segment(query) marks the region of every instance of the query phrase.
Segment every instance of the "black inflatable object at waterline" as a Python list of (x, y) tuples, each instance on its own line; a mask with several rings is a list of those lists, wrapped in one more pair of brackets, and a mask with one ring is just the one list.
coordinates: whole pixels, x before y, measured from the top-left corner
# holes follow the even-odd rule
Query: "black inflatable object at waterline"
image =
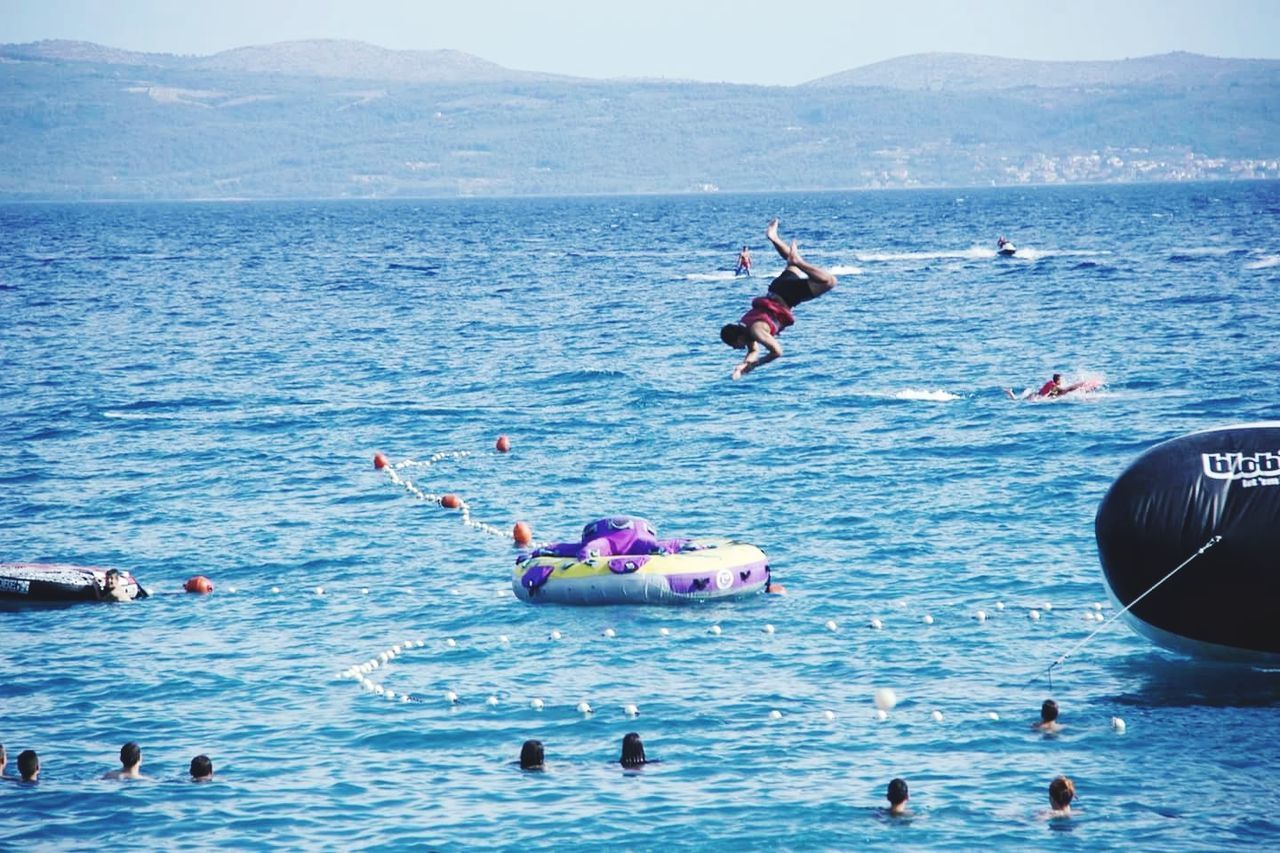
[[(0, 562), (0, 606), (11, 606), (29, 603), (45, 603), (66, 604), (82, 601), (99, 601), (105, 598), (107, 568), (65, 564), (13, 563)], [(118, 570), (120, 584), (131, 598), (145, 598), (148, 594), (138, 583), (128, 570)]]
[[(1217, 428), (1184, 435), (1153, 447), (1131, 464), (1111, 486), (1096, 512), (1095, 531), (1100, 559), (1109, 594), (1121, 607), (1134, 606), (1124, 615), (1135, 630), (1164, 647), (1197, 656), (1267, 663), (1280, 662), (1280, 421)], [(1196, 557), (1196, 553), (1216, 536), (1222, 537)]]

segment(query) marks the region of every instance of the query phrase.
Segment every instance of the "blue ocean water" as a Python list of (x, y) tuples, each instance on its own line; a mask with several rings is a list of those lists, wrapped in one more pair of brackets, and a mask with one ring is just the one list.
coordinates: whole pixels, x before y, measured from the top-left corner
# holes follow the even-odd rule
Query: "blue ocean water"
[[(0, 783), (0, 847), (448, 848), (845, 849), (864, 846), (1221, 848), (1280, 844), (1279, 674), (1195, 663), (1160, 651), (1116, 623), (1043, 678), (1044, 669), (1100, 625), (1084, 618), (1105, 600), (1092, 532), (1094, 510), (1114, 476), (1152, 444), (1194, 429), (1280, 417), (1280, 184), (1268, 183), (732, 196), (240, 204), (0, 206), (0, 559), (128, 567), (156, 592), (177, 593), (185, 577), (203, 572), (218, 586), (207, 598), (168, 593), (131, 605), (0, 611), (0, 739), (11, 755), (35, 747), (45, 767), (38, 788)], [(510, 594), (511, 547), (397, 487), (370, 463), (376, 450), (398, 463), (467, 452), (399, 470), (425, 491), (462, 494), (476, 519), (503, 529), (525, 518), (540, 539), (572, 539), (586, 520), (618, 512), (648, 516), (663, 535), (728, 535), (760, 545), (789, 594), (685, 608), (526, 606)], [(762, 236), (772, 215), (809, 259), (839, 272), (839, 288), (799, 309), (781, 361), (731, 383), (735, 355), (716, 338), (782, 266)], [(1036, 387), (1052, 372), (1104, 380), (1100, 393), (1048, 404), (1011, 403), (1000, 389)], [(1080, 810), (1068, 823), (1040, 820), (1049, 780), (1060, 772), (1075, 779)], [(150, 783), (101, 782), (125, 740), (140, 742)], [(915, 818), (889, 822), (878, 813), (889, 778), (908, 779)], [(399, 644), (402, 652), (368, 676), (398, 698), (391, 702), (339, 674)], [(623, 734), (636, 730), (658, 764), (624, 773), (616, 763)], [(545, 742), (548, 772), (527, 775), (512, 766), (526, 737)], [(1046, 697), (1060, 702), (1064, 732), (1050, 739), (1029, 730)], [(219, 781), (199, 787), (183, 781), (190, 757), (210, 754)], [(730, 272), (741, 244), (753, 246), (758, 276), (734, 279)], [(886, 720), (875, 719), (872, 693), (887, 686), (900, 698)], [(996, 234), (1013, 238), (1020, 256), (995, 258)], [(511, 436), (512, 453), (493, 452), (496, 435)]]

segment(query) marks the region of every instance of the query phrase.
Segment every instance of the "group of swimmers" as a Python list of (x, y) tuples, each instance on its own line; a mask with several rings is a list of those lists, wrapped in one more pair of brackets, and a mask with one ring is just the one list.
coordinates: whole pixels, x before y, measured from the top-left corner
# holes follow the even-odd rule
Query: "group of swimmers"
[[(1070, 778), (1060, 775), (1052, 780), (1049, 787), (1050, 810), (1045, 817), (1056, 818), (1069, 817), (1071, 813), (1071, 804), (1075, 797), (1075, 786)], [(629, 732), (623, 738), (618, 763), (624, 768), (635, 769), (650, 763), (656, 763), (658, 759), (647, 759), (643, 743), (639, 734), (635, 732)], [(888, 783), (886, 795), (890, 807), (885, 812), (892, 817), (903, 817), (911, 814), (908, 808), (909, 790), (907, 782), (901, 778), (895, 778)], [(544, 743), (536, 739), (529, 739), (523, 743), (518, 763), (521, 769), (527, 771), (544, 771), (546, 767)], [(1058, 722), (1059, 710), (1057, 703), (1052, 699), (1046, 699), (1041, 708), (1041, 719), (1031, 727), (1046, 734), (1055, 734), (1062, 730)]]
[[(747, 350), (743, 359), (730, 374), (735, 381), (755, 369), (783, 356), (783, 348), (777, 338), (783, 330), (794, 324), (793, 309), (799, 304), (814, 299), (835, 288), (839, 280), (829, 271), (809, 263), (801, 257), (796, 239), (788, 243), (778, 234), (779, 219), (773, 218), (767, 226), (766, 237), (786, 263), (784, 271), (770, 282), (765, 295), (753, 299), (750, 310), (735, 323), (725, 324), (720, 331), (721, 341), (734, 348)], [(1030, 398), (1051, 399), (1085, 388), (1085, 381), (1063, 386), (1060, 374), (1056, 373)], [(751, 261), (748, 247), (744, 246), (738, 257), (736, 275), (750, 275)], [(1018, 399), (1009, 388), (1004, 390), (1010, 399)], [(760, 356), (760, 349), (768, 350), (767, 355)]]
[[(629, 732), (623, 738), (619, 763), (622, 767), (631, 769), (638, 768), (650, 763), (657, 763), (658, 759), (646, 759), (644, 746), (639, 734), (635, 732)], [(541, 740), (531, 739), (523, 743), (519, 760), (519, 765), (522, 770), (533, 771), (545, 771), (545, 751)]]
[[(4, 746), (0, 743), (0, 780), (5, 780), (28, 784), (38, 784), (41, 767), (39, 757), (35, 750), (27, 749), (20, 753), (17, 758), (18, 778), (7, 776), (7, 756)], [(112, 780), (141, 780), (150, 778), (141, 773), (142, 754), (140, 746), (133, 740), (122, 745), (119, 755), (122, 768), (104, 773), (101, 779)], [(206, 754), (200, 754), (191, 759), (189, 770), (190, 780), (194, 782), (205, 782), (212, 781), (214, 777), (212, 761)]]

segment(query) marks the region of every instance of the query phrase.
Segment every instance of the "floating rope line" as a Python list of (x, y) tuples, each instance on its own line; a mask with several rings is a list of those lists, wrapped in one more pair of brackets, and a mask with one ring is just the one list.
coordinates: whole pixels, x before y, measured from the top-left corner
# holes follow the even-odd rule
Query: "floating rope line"
[[(522, 706), (536, 713), (571, 708), (584, 719), (594, 718), (598, 710), (615, 705), (628, 720), (640, 716), (640, 705), (633, 701), (618, 701), (621, 697), (596, 704), (600, 697), (582, 697), (574, 705), (574, 699), (562, 695), (557, 697), (520, 696), (503, 689), (480, 691), (465, 697), (444, 682), (428, 692), (393, 689), (384, 683), (389, 670), (409, 651), (428, 649), (428, 640), (420, 637), (401, 641), (389, 646), (366, 660), (349, 666), (333, 674), (336, 681), (354, 682), (367, 696), (399, 704), (442, 707), (454, 710), (464, 707), (491, 709)], [(868, 716), (859, 700), (806, 697), (790, 702), (784, 712), (766, 699), (758, 709), (762, 719), (778, 725), (783, 720), (821, 719), (825, 724), (856, 725), (863, 719), (884, 724), (892, 719), (897, 725), (996, 724), (1005, 718), (995, 710), (966, 706), (948, 708), (945, 713), (939, 707), (926, 704), (907, 713), (891, 713), (900, 702), (895, 690), (878, 687), (871, 696), (874, 712)], [(719, 623), (714, 623), (705, 630), (683, 632), (680, 640), (693, 641), (699, 636), (722, 637)], [(448, 638), (432, 640), (431, 647), (452, 651), (464, 648), (468, 641)], [(1110, 726), (1118, 735), (1126, 732), (1125, 720), (1112, 716)], [(500, 633), (496, 642), (503, 648), (512, 647), (512, 637)], [(552, 630), (545, 638), (552, 643), (563, 639), (561, 631)], [(607, 629), (599, 634), (605, 640), (616, 639), (617, 633)], [(656, 632), (662, 637), (673, 636), (667, 627)]]
[(468, 527), (498, 538), (509, 539), (510, 534), (492, 525), (472, 519), (470, 506), (464, 499), (451, 493), (439, 494), (425, 492), (407, 477), (402, 477), (397, 471), (407, 468), (429, 468), (442, 461), (463, 459), (471, 455), (468, 451), (446, 451), (433, 454), (427, 461), (404, 460), (393, 465), (386, 457), (379, 453), (374, 456), (375, 467), (386, 472), (391, 482), (400, 487), (421, 501), (434, 504), (443, 508), (460, 510), (462, 523)]
[(1052, 690), (1052, 669), (1061, 664), (1069, 657), (1086, 645), (1096, 636), (1107, 628), (1150, 594), (1197, 558), (1222, 540), (1222, 536), (1218, 534), (1213, 536), (1193, 554), (1123, 608), (1107, 620), (1100, 626), (1066, 652), (1046, 668), (1045, 673), (1049, 679), (1050, 690)]

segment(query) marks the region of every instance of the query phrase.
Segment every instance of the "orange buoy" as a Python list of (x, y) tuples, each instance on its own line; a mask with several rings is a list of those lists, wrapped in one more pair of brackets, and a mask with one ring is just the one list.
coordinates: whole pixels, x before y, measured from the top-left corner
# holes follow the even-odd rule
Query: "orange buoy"
[(516, 545), (523, 546), (532, 544), (533, 539), (531, 527), (527, 522), (521, 521), (517, 521), (513, 528), (513, 540)]
[(499, 435), (497, 439), (495, 447), (498, 452), (505, 453), (509, 451), (511, 444), (509, 438), (505, 435)]
[(185, 591), (192, 593), (204, 594), (211, 593), (214, 589), (214, 584), (206, 577), (201, 575), (197, 575), (186, 580), (183, 587)]
[(389, 465), (389, 462), (386, 456), (380, 452), (375, 452), (373, 459), (374, 469), (381, 470)]
[(461, 500), (457, 495), (451, 493), (442, 495), (440, 503), (444, 508), (453, 509), (458, 509), (461, 505)]
[(771, 594), (785, 595), (787, 594), (787, 590), (782, 584), (771, 581), (767, 587), (767, 592)]

